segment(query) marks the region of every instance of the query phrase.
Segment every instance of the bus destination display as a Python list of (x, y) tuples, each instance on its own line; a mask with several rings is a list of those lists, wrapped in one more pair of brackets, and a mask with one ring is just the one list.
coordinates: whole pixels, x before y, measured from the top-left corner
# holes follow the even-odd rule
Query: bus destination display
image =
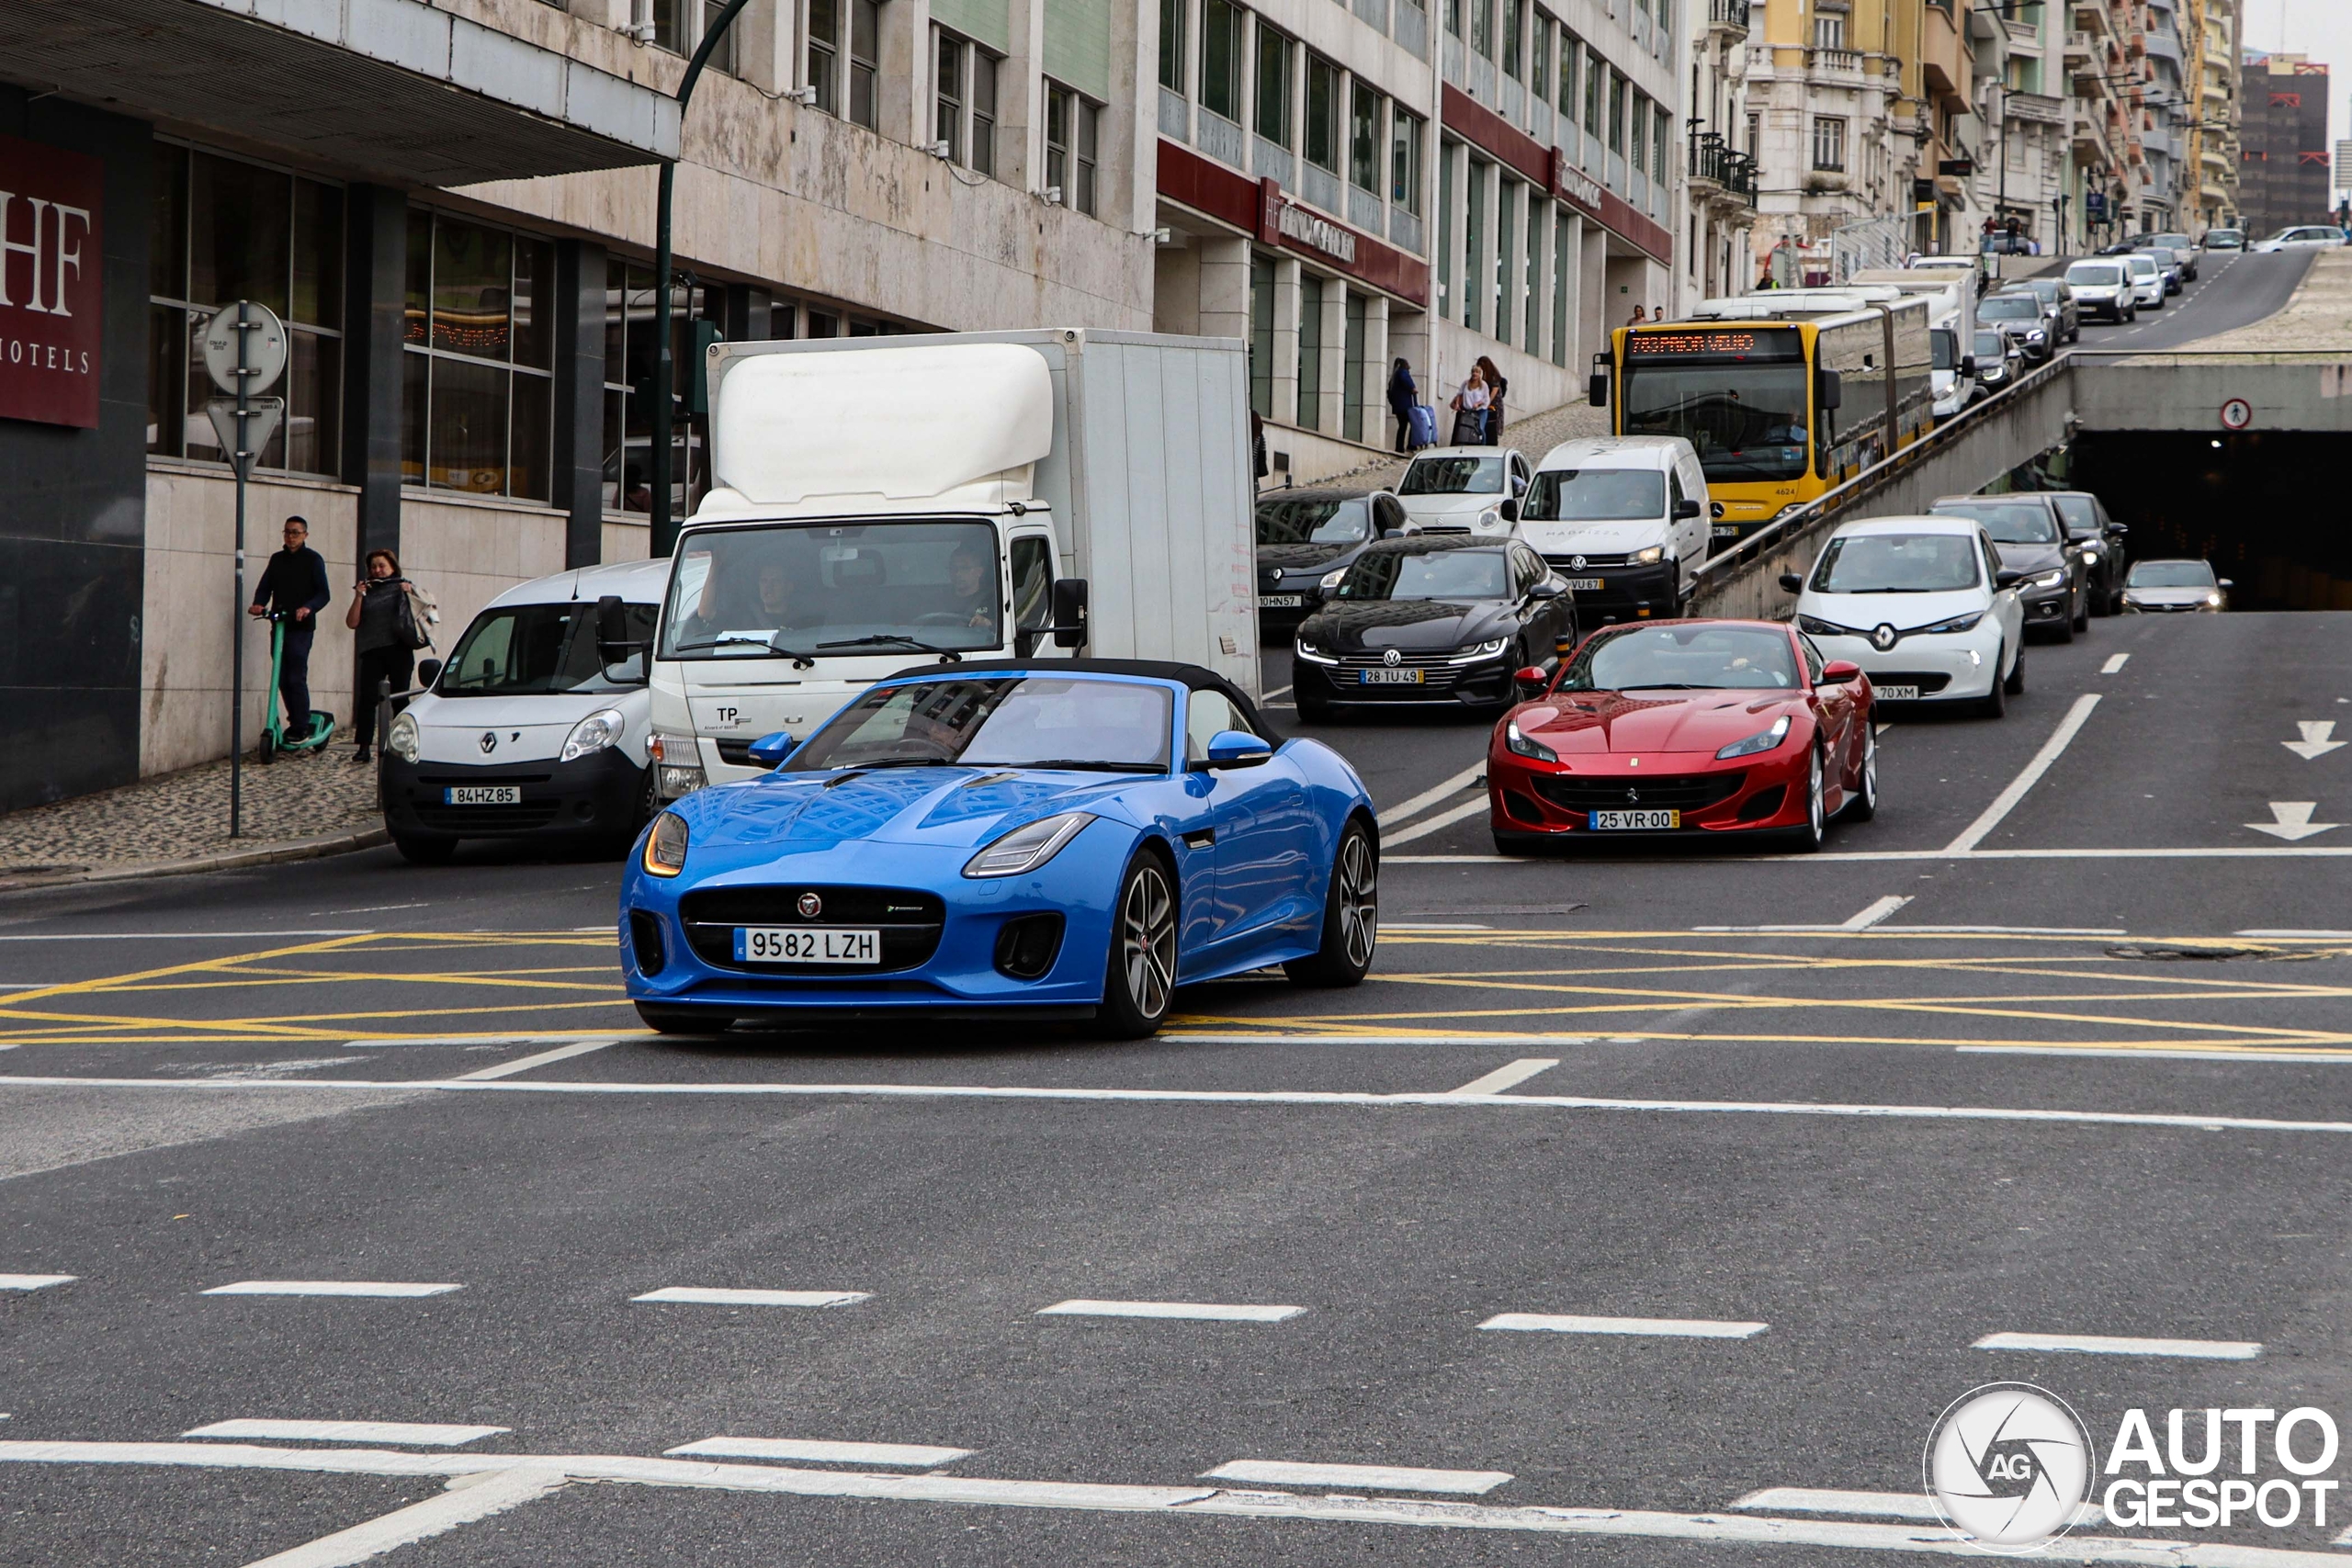
[(1792, 328), (1757, 329), (1730, 328), (1633, 332), (1627, 338), (1627, 358), (1701, 356), (1776, 360), (1803, 358), (1801, 335)]

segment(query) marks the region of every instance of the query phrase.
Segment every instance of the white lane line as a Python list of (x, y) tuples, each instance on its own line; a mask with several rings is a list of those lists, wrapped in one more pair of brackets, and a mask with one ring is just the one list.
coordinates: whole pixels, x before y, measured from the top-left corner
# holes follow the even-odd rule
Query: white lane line
[(1874, 728), (1874, 734), (1882, 736), (1894, 727), (1891, 721), (1877, 724)]
[(514, 1469), (487, 1473), (458, 1489), (446, 1492), (254, 1562), (249, 1568), (350, 1568), (413, 1543), (494, 1516), (559, 1490), (569, 1483), (561, 1472), (541, 1469)]
[[(1941, 1528), (1718, 1513), (1683, 1514), (1612, 1507), (1513, 1506), (1399, 1498), (1315, 1497), (1192, 1486), (1013, 1481), (939, 1474), (888, 1475), (610, 1455), (510, 1456), (243, 1449), (195, 1443), (0, 1442), (0, 1462), (152, 1465), (412, 1477), (489, 1475), (729, 1490), (740, 1493), (1110, 1512), (1169, 1518), (1191, 1514), (1267, 1521), (1284, 1519), (1713, 1543), (1800, 1545), (1982, 1560), (1981, 1548)], [(2344, 1568), (2343, 1553), (2189, 1540), (2154, 1549), (2173, 1568)], [(2070, 1535), (2037, 1551), (2039, 1559), (2059, 1562), (2147, 1566), (2154, 1560), (2146, 1540)], [(471, 1497), (492, 1483), (486, 1482), (429, 1501)], [(304, 1564), (300, 1568), (338, 1568), (347, 1558)]]
[(1325, 1043), (1363, 1044), (1468, 1045), (1489, 1047), (1499, 1045), (1581, 1045), (1593, 1043), (1592, 1036), (1504, 1032), (1477, 1035), (1261, 1033), (1190, 1033), (1168, 1032), (1155, 1038), (1175, 1043), (1273, 1043), (1295, 1044)]
[(1349, 1464), (1310, 1463), (1262, 1461), (1233, 1461), (1203, 1474), (1202, 1479), (1273, 1484), (1361, 1487), (1369, 1489), (1476, 1495), (1484, 1494), (1513, 1479), (1511, 1472)]
[[(929, 1100), (933, 1100), (1293, 1106), (1378, 1109), (1541, 1109), (1649, 1113), (1747, 1114), (2305, 1133), (2352, 1134), (2352, 1121), (2324, 1121), (2055, 1109), (1854, 1102), (1759, 1102), (1617, 1099), (1519, 1094), (1473, 1096), (1425, 1091), (1383, 1094), (1358, 1091), (1087, 1089), (1061, 1087), (820, 1083), (650, 1083), (516, 1080), (513, 1081), (112, 1078), (0, 1076), (0, 1086), (222, 1092), (261, 1089), (273, 1092), (377, 1092), (393, 1090), (632, 1097), (709, 1096)], [(300, 1293), (377, 1293), (388, 1287), (368, 1287), (364, 1292), (334, 1284)], [(458, 1289), (453, 1286), (388, 1288), (407, 1295)], [(1334, 1043), (1352, 1043), (1347, 1036), (1315, 1037)], [(1492, 1046), (1500, 1036), (1472, 1042)]]
[(1496, 929), (1489, 925), (1476, 924), (1382, 921), (1379, 929), (1383, 935), (1406, 934), (1453, 933), (1484, 932)]
[(1302, 1314), (1304, 1306), (1283, 1304), (1254, 1304), (1071, 1299), (1039, 1309), (1034, 1315), (1062, 1315), (1273, 1323)]
[(1477, 1325), (1483, 1330), (1659, 1337), (1747, 1339), (1759, 1335), (1770, 1326), (1766, 1323), (1717, 1320), (1689, 1320), (1511, 1313), (1494, 1316)]
[(1261, 699), (1261, 704), (1271, 702), (1291, 693), (1294, 688), (1289, 683), (1267, 692)]
[(1485, 762), (1481, 761), (1442, 783), (1395, 807), (1381, 810), (1376, 814), (1384, 826), (1384, 838), (1387, 837), (1385, 829), (1386, 824), (1402, 820), (1448, 799), (1476, 783), (1485, 772)]
[(2109, 657), (2101, 667), (2100, 674), (2114, 674), (2120, 672), (2131, 658), (2130, 653), (2118, 653)]
[(618, 1038), (599, 1038), (581, 1041), (480, 1070), (459, 1076), (461, 1081), (481, 1081), (503, 1078), (548, 1065), (598, 1051), (618, 1043)]
[(854, 1304), (871, 1299), (870, 1292), (828, 1291), (665, 1287), (629, 1299), (637, 1303), (741, 1306), (832, 1307)]
[(485, 1034), (426, 1036), (396, 1036), (353, 1038), (344, 1043), (346, 1049), (388, 1048), (419, 1046), (524, 1045), (558, 1046), (585, 1042), (605, 1044), (617, 1043), (620, 1037), (608, 1034)]
[(2181, 1339), (2006, 1332), (1988, 1335), (1973, 1342), (1972, 1348), (1990, 1349), (2172, 1357), (2196, 1359), (2244, 1360), (2256, 1359), (2262, 1348), (2260, 1342), (2234, 1342)]
[(2312, 1048), (2305, 1051), (2239, 1052), (2167, 1049), (2160, 1046), (2066, 1046), (1996, 1044), (1955, 1046), (1955, 1054), (2018, 1055), (2088, 1057), (2126, 1057), (2149, 1060), (2213, 1061), (2239, 1063), (2291, 1063), (2308, 1066), (2352, 1063), (2352, 1051)]
[(1908, 896), (1886, 896), (1876, 900), (1846, 920), (1839, 929), (1850, 931), (1863, 931), (1879, 924), (1914, 900)]
[(1473, 798), (1395, 832), (1384, 832), (1382, 839), (1384, 852), (1387, 846), (1408, 842), (1434, 833), (1454, 823), (1489, 810), (1489, 801), (1483, 793)]
[(1449, 1092), (1457, 1095), (1498, 1095), (1559, 1065), (1559, 1060), (1555, 1058), (1522, 1058), (1493, 1070)]
[(73, 1281), (78, 1277), (61, 1274), (41, 1275), (34, 1274), (0, 1274), (0, 1291), (29, 1292)]
[(70, 933), (15, 933), (0, 935), (0, 942), (54, 942), (190, 940), (209, 941), (282, 938), (287, 937), (331, 937), (375, 934), (370, 928), (306, 930), (204, 931), (165, 931)]
[(2098, 693), (2079, 696), (2049, 739), (2024, 769), (1966, 829), (1946, 846), (1946, 853), (1971, 852), (1995, 829), (2057, 760), (2082, 728), (2101, 698)]
[(664, 1450), (667, 1457), (738, 1458), (829, 1463), (850, 1463), (907, 1469), (932, 1469), (968, 1457), (973, 1450), (960, 1448), (807, 1439), (742, 1438), (719, 1436)]
[[(422, 1298), (456, 1292), (463, 1288), (461, 1284), (345, 1280), (255, 1280), (234, 1282), (198, 1292), (206, 1296), (237, 1295), (316, 1297)], [(284, 1084), (273, 1081), (267, 1087), (283, 1088)]]
[(222, 1421), (182, 1433), (183, 1438), (361, 1443), (403, 1446), (458, 1447), (513, 1430), (507, 1427), (385, 1422), (246, 1418)]
[(2352, 931), (2337, 930), (2253, 929), (2234, 931), (2233, 935), (2250, 938), (2326, 940), (2352, 938)]
[[(1942, 1517), (1933, 1502), (1923, 1494), (1895, 1494), (1829, 1489), (1772, 1487), (1751, 1493), (1736, 1501), (1731, 1507), (1743, 1511), (1840, 1515), (1902, 1518), (1940, 1524)], [(2095, 1525), (2106, 1522), (2103, 1511), (2098, 1503), (2086, 1503), (2077, 1513), (2076, 1525)]]

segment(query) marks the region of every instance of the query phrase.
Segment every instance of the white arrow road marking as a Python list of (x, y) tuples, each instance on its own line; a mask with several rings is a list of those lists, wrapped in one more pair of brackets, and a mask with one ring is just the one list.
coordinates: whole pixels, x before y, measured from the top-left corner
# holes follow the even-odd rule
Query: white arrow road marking
[(2334, 721), (2298, 721), (2301, 739), (2280, 742), (2284, 747), (2308, 761), (2351, 743), (2331, 739), (2335, 725)]
[(2246, 823), (2245, 827), (2290, 841), (2299, 840), (2331, 829), (2341, 825), (2333, 823), (2315, 823), (2311, 820), (2316, 802), (2273, 802), (2267, 803), (2276, 819), (2273, 823)]

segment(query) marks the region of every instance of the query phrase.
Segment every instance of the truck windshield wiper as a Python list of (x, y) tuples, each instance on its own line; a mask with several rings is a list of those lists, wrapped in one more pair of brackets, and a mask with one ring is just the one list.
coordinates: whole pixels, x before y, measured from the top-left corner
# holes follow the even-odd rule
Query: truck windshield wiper
[(752, 646), (766, 649), (771, 655), (792, 658), (797, 668), (805, 669), (814, 668), (814, 660), (810, 655), (777, 646), (772, 637), (764, 638), (737, 634), (731, 634), (714, 638), (676, 645), (670, 651), (674, 654), (735, 645)]
[(861, 647), (891, 646), (902, 647), (938, 656), (943, 663), (958, 663), (963, 656), (956, 650), (941, 648), (910, 637), (890, 634), (876, 634), (870, 636), (818, 644), (819, 650)]

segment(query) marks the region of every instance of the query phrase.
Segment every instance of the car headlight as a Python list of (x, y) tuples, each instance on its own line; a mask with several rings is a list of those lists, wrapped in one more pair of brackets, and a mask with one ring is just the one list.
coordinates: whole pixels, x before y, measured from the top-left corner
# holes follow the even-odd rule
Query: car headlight
[(1809, 615), (1800, 615), (1797, 618), (1799, 628), (1811, 635), (1818, 637), (1844, 637), (1867, 635), (1859, 631)]
[(2216, 608), (2220, 607), (2222, 602), (2222, 594), (2217, 591), (2208, 592), (2203, 602), (2209, 606)]
[(1295, 640), (1295, 654), (1300, 659), (1309, 662), (1325, 665), (1333, 665), (1339, 662), (1337, 658), (1324, 653), (1304, 639)]
[(2058, 588), (2065, 582), (2067, 576), (2065, 568), (2056, 568), (2031, 577), (2018, 585), (2022, 589), (2035, 591)]
[(2046, 333), (2041, 329), (2034, 329), (2028, 333), (2030, 341), (2040, 342), (2046, 338)]
[(1046, 863), (1094, 818), (1087, 812), (1067, 812), (1039, 819), (1002, 835), (967, 863), (962, 874), (975, 878), (993, 878), (1022, 874)]
[(1476, 527), (1481, 531), (1491, 531), (1503, 525), (1499, 510), (1490, 509), (1480, 514)]
[(1652, 546), (1628, 555), (1628, 563), (1632, 565), (1645, 565), (1657, 563), (1664, 558), (1665, 551), (1663, 546)]
[(656, 767), (659, 794), (665, 799), (673, 799), (705, 787), (706, 780), (696, 742), (690, 737), (656, 734), (650, 738), (648, 747), (649, 761)]
[(1448, 664), (1464, 664), (1493, 657), (1503, 651), (1509, 642), (1509, 637), (1498, 637), (1464, 649), (1448, 660)]
[(1524, 734), (1518, 727), (1515, 720), (1507, 720), (1505, 728), (1506, 749), (1514, 754), (1538, 761), (1556, 763), (1558, 760), (1556, 752), (1547, 745)]
[(1972, 629), (1984, 618), (1982, 611), (1951, 618), (1923, 628), (1912, 635), (1946, 635), (1962, 633)]
[(1790, 716), (1783, 714), (1769, 728), (1721, 748), (1716, 754), (1718, 760), (1725, 760), (1769, 751), (1785, 740), (1791, 727)]
[(413, 715), (404, 710), (391, 719), (386, 742), (386, 749), (404, 762), (415, 763), (421, 752), (421, 739), (418, 726)]
[(1350, 568), (1344, 566), (1334, 569), (1318, 579), (1317, 586), (1319, 590), (1329, 592), (1337, 590), (1347, 574)]
[(2079, 552), (2080, 558), (2085, 565), (2095, 565), (2097, 560), (2097, 551), (2086, 548)]
[(686, 859), (689, 834), (686, 823), (674, 813), (664, 811), (657, 816), (652, 829), (647, 836), (640, 863), (646, 874), (666, 878), (680, 875)]
[(596, 711), (585, 716), (573, 727), (560, 750), (559, 761), (564, 762), (612, 747), (624, 737), (627, 719), (616, 710), (609, 708)]

